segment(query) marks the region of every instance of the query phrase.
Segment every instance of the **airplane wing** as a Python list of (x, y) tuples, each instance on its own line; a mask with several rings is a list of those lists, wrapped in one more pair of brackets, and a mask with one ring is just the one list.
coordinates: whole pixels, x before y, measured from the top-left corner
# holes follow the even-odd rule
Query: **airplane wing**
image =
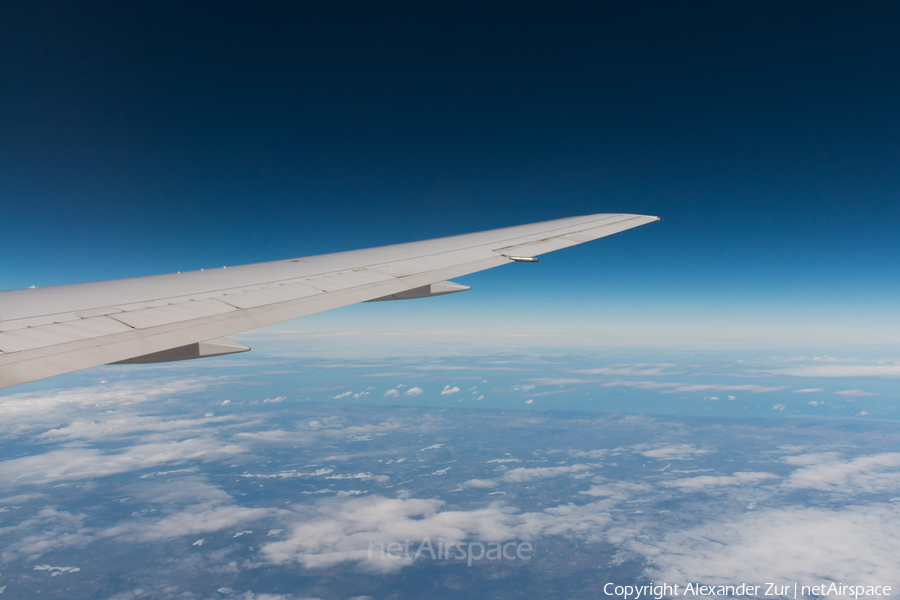
[(115, 363), (149, 363), (214, 356), (250, 350), (225, 336), (359, 302), (427, 297), (470, 289), (446, 280), (516, 261), (536, 262), (537, 255), (586, 242), (658, 220), (658, 217), (626, 214), (594, 214), (416, 242), (309, 257), (181, 273), (0, 292), (0, 388), (100, 365)]

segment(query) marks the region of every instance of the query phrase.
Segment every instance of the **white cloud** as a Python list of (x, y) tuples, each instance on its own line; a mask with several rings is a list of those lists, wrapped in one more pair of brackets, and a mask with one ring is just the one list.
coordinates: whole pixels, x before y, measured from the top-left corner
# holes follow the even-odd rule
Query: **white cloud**
[(748, 485), (755, 484), (767, 479), (778, 478), (776, 474), (765, 472), (738, 472), (728, 476), (700, 476), (680, 479), (662, 482), (662, 485), (668, 487), (675, 487), (683, 489), (700, 489), (704, 488), (725, 486)]
[(776, 404), (772, 407), (774, 411), (775, 410), (784, 411), (786, 407), (784, 404), (779, 404), (781, 403), (777, 404)]
[(579, 457), (586, 457), (594, 459), (602, 458), (606, 455), (608, 451), (604, 449), (585, 451), (569, 449), (568, 454)]
[[(822, 463), (822, 462), (838, 460), (840, 455), (836, 452), (828, 452), (806, 453), (798, 455), (791, 455), (782, 457), (783, 462), (792, 465), (804, 466)], [(789, 446), (791, 447), (781, 447), (788, 451), (795, 451), (802, 448)]]
[(215, 506), (199, 505), (190, 507), (161, 519), (117, 526), (104, 531), (103, 536), (127, 537), (134, 536), (142, 540), (158, 540), (171, 539), (187, 535), (193, 535), (213, 532), (248, 522), (275, 515), (274, 509), (264, 508), (250, 508), (233, 505)]
[(333, 396), (333, 399), (341, 399), (353, 395), (353, 391), (349, 391)]
[(820, 365), (802, 366), (771, 370), (767, 372), (774, 374), (807, 377), (900, 377), (900, 365)]
[(900, 453), (894, 452), (861, 456), (848, 460), (839, 458), (835, 453), (819, 453), (785, 457), (785, 463), (805, 465), (792, 472), (782, 485), (792, 489), (808, 488), (847, 494), (888, 492), (900, 488)]
[(664, 394), (740, 391), (744, 391), (752, 393), (762, 393), (779, 391), (785, 389), (785, 386), (765, 386), (754, 384), (728, 385), (720, 384), (694, 384), (667, 382), (637, 381), (619, 380), (603, 384), (600, 387), (616, 387), (621, 386), (649, 390), (657, 390)]
[(388, 397), (399, 398), (400, 394), (400, 392), (396, 389), (390, 389), (384, 393), (383, 397)]
[(406, 396), (413, 397), (423, 394), (423, 389), (419, 387), (412, 387), (404, 392), (405, 397)]
[(443, 510), (444, 502), (434, 499), (389, 499), (378, 495), (335, 502), (322, 502), (315, 506), (296, 507), (296, 520), (285, 540), (264, 543), (260, 553), (275, 564), (296, 562), (308, 568), (327, 567), (344, 562), (357, 562), (363, 569), (380, 572), (395, 571), (414, 562), (413, 555), (393, 560), (380, 557), (377, 551), (369, 558), (369, 544), (388, 544), (395, 541), (431, 539), (449, 541), (475, 540), (483, 542), (515, 540), (532, 540), (539, 536), (556, 535), (572, 535), (588, 539), (600, 539), (600, 533), (611, 520), (608, 510), (609, 499), (580, 506), (572, 505), (555, 506), (540, 512), (521, 513), (501, 503), (495, 503), (471, 510)]
[(850, 390), (846, 390), (842, 391), (834, 392), (834, 394), (842, 397), (851, 398), (857, 397), (872, 396), (877, 394), (864, 391), (860, 389), (854, 389)]
[(169, 437), (186, 437), (192, 435), (201, 435), (203, 431), (208, 431), (214, 426), (236, 421), (238, 417), (228, 416), (189, 419), (185, 418), (169, 418), (131, 414), (117, 414), (104, 416), (96, 420), (77, 419), (62, 427), (51, 429), (37, 436), (39, 440), (50, 441), (90, 440), (95, 441), (127, 438), (139, 434), (170, 434)]
[(0, 505), (15, 504), (19, 505), (33, 499), (37, 499), (45, 497), (45, 494), (37, 493), (39, 494), (23, 494), (1, 498), (0, 499)]
[(624, 481), (625, 482), (613, 482), (597, 485), (592, 485), (589, 490), (578, 492), (580, 494), (598, 497), (607, 497), (618, 500), (625, 500), (636, 495), (645, 495), (653, 491), (653, 487), (646, 483), (636, 483)]
[(137, 498), (151, 504), (170, 505), (179, 505), (203, 503), (210, 504), (220, 504), (230, 502), (233, 498), (222, 489), (210, 484), (200, 477), (191, 475), (179, 477), (170, 481), (144, 483), (141, 487), (132, 488), (131, 492)]
[(168, 380), (163, 379), (135, 380), (123, 383), (98, 385), (67, 389), (20, 393), (0, 398), (0, 433), (21, 432), (71, 422), (84, 414), (86, 409), (103, 410), (122, 410), (131, 406), (155, 401), (164, 398), (200, 392), (216, 380), (210, 377), (196, 377), (191, 379)]
[(92, 478), (148, 468), (167, 463), (177, 463), (189, 460), (211, 460), (240, 453), (245, 450), (239, 445), (225, 443), (206, 438), (196, 438), (180, 441), (141, 444), (133, 445), (118, 453), (105, 453), (97, 449), (75, 448), (56, 450), (41, 454), (13, 459), (0, 462), (0, 482), (7, 486), (18, 485), (52, 483), (63, 480)]
[[(713, 449), (703, 448), (699, 448), (690, 444), (672, 444), (640, 452), (643, 456), (665, 460), (676, 459), (684, 459), (699, 455), (712, 453)], [(635, 446), (634, 449), (639, 449), (645, 446)]]
[(33, 567), (33, 570), (50, 571), (51, 576), (55, 576), (60, 575), (64, 573), (71, 572), (79, 572), (81, 568), (72, 566), (59, 567), (47, 565), (38, 565)]
[(708, 584), (723, 584), (777, 582), (796, 582), (807, 585), (835, 581), (857, 584), (891, 585), (900, 580), (900, 563), (895, 559), (900, 552), (900, 506), (882, 505), (854, 506), (838, 510), (818, 508), (790, 507), (764, 511), (753, 511), (734, 518), (710, 520), (696, 527), (683, 531), (667, 531), (667, 535), (650, 542), (632, 540), (629, 547), (649, 558), (648, 576), (656, 581), (701, 581)]
[(496, 481), (489, 479), (472, 479), (467, 481), (462, 484), (466, 487), (479, 488), (487, 488), (496, 486)]
[(448, 385), (441, 391), (441, 395), (447, 395), (456, 393), (460, 391), (460, 388), (456, 386), (452, 387)]
[(470, 511), (441, 511), (444, 502), (432, 499), (391, 499), (378, 496), (336, 502), (320, 503), (317, 507), (298, 507), (298, 520), (291, 528), (287, 539), (263, 544), (260, 552), (274, 563), (298, 562), (308, 568), (329, 566), (347, 561), (359, 562), (366, 569), (385, 572), (396, 570), (413, 562), (412, 557), (395, 560), (380, 557), (377, 552), (369, 559), (368, 544), (387, 544), (391, 542), (428, 537), (432, 539), (459, 540), (473, 538), (483, 541), (503, 541), (515, 538), (520, 519), (514, 516), (512, 510), (496, 505)]
[(676, 375), (682, 373), (678, 371), (673, 372), (668, 370), (676, 366), (674, 363), (660, 363), (656, 364), (611, 365), (606, 367), (602, 367), (590, 369), (579, 370), (574, 372), (589, 375), (614, 375), (627, 376), (631, 375), (644, 376), (667, 375)]
[(529, 399), (524, 402), (527, 404), (531, 404), (533, 403), (533, 399)]
[(795, 390), (791, 393), (815, 393), (824, 392), (825, 390), (821, 388), (804, 388), (806, 389), (801, 389)]
[(152, 517), (139, 516), (100, 531), (97, 536), (105, 538), (114, 538), (124, 541), (152, 541), (178, 538), (182, 536), (212, 533), (261, 519), (286, 515), (287, 511), (282, 509), (246, 507), (235, 504), (233, 498), (223, 490), (194, 477), (187, 477), (158, 484), (151, 484), (135, 490), (136, 495), (158, 506), (164, 516), (157, 516), (157, 511), (151, 512)]
[(548, 391), (532, 393), (528, 394), (529, 396), (534, 397), (539, 397), (569, 393), (577, 390), (577, 388), (568, 388), (564, 389)]
[(590, 469), (589, 465), (579, 464), (555, 467), (522, 468), (518, 468), (508, 471), (504, 474), (502, 479), (507, 482), (528, 482), (536, 479), (540, 479), (552, 477), (584, 471)]
[(35, 515), (21, 520), (13, 525), (0, 526), (0, 538), (5, 540), (0, 549), (0, 561), (7, 562), (22, 558), (34, 561), (45, 553), (59, 551), (71, 548), (82, 548), (93, 540), (94, 530), (85, 525), (85, 514), (57, 510), (52, 507), (44, 507)]
[(299, 431), (289, 431), (281, 429), (275, 429), (247, 432), (233, 434), (243, 442), (251, 443), (255, 442), (300, 445), (306, 445), (329, 439), (349, 439), (359, 441), (363, 441), (367, 436), (384, 434), (396, 431), (422, 431), (428, 429), (432, 422), (428, 417), (411, 424), (398, 420), (347, 426), (343, 420), (335, 418), (312, 420), (298, 426)]

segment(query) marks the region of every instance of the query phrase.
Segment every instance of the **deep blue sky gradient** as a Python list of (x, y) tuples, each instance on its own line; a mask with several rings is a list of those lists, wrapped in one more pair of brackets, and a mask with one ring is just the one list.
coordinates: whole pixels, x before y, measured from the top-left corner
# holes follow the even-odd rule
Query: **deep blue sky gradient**
[[(463, 303), (444, 299), (440, 309), (496, 321), (501, 313), (512, 328), (577, 328), (585, 318), (600, 332), (611, 317), (627, 325), (670, 323), (680, 331), (713, 331), (725, 324), (752, 337), (762, 323), (802, 342), (828, 326), (832, 340), (887, 342), (900, 332), (898, 268), (900, 264), (900, 12), (893, 3), (659, 2), (617, 3), (239, 3), (3, 2), (0, 12), (0, 286), (5, 289), (231, 265), (407, 241), (594, 212), (628, 212), (661, 215), (664, 222), (548, 256), (538, 265), (514, 265), (463, 280), (476, 288)], [(383, 328), (432, 309), (424, 301), (409, 308), (355, 309), (360, 321), (377, 314)], [(801, 321), (803, 331), (784, 333)]]

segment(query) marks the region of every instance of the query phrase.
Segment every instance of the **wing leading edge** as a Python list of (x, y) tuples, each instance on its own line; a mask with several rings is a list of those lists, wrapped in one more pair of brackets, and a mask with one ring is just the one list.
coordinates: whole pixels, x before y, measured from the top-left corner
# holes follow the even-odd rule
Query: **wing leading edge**
[(458, 292), (468, 288), (447, 280), (589, 241), (655, 221), (659, 217), (627, 214), (595, 214), (416, 242), (302, 258), (174, 274), (0, 292), (0, 388), (109, 363), (135, 363), (180, 360), (245, 351), (246, 347), (222, 337), (359, 302), (415, 298)]

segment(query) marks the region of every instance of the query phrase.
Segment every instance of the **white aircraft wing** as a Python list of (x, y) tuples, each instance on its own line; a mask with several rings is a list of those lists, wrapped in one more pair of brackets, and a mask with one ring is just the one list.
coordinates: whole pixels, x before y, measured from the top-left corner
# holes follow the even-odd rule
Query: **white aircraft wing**
[(105, 364), (161, 362), (227, 354), (250, 349), (225, 336), (359, 302), (426, 297), (470, 289), (446, 280), (516, 261), (527, 260), (541, 254), (599, 238), (658, 220), (652, 216), (621, 214), (596, 214), (377, 248), (200, 271), (0, 292), (0, 388)]

